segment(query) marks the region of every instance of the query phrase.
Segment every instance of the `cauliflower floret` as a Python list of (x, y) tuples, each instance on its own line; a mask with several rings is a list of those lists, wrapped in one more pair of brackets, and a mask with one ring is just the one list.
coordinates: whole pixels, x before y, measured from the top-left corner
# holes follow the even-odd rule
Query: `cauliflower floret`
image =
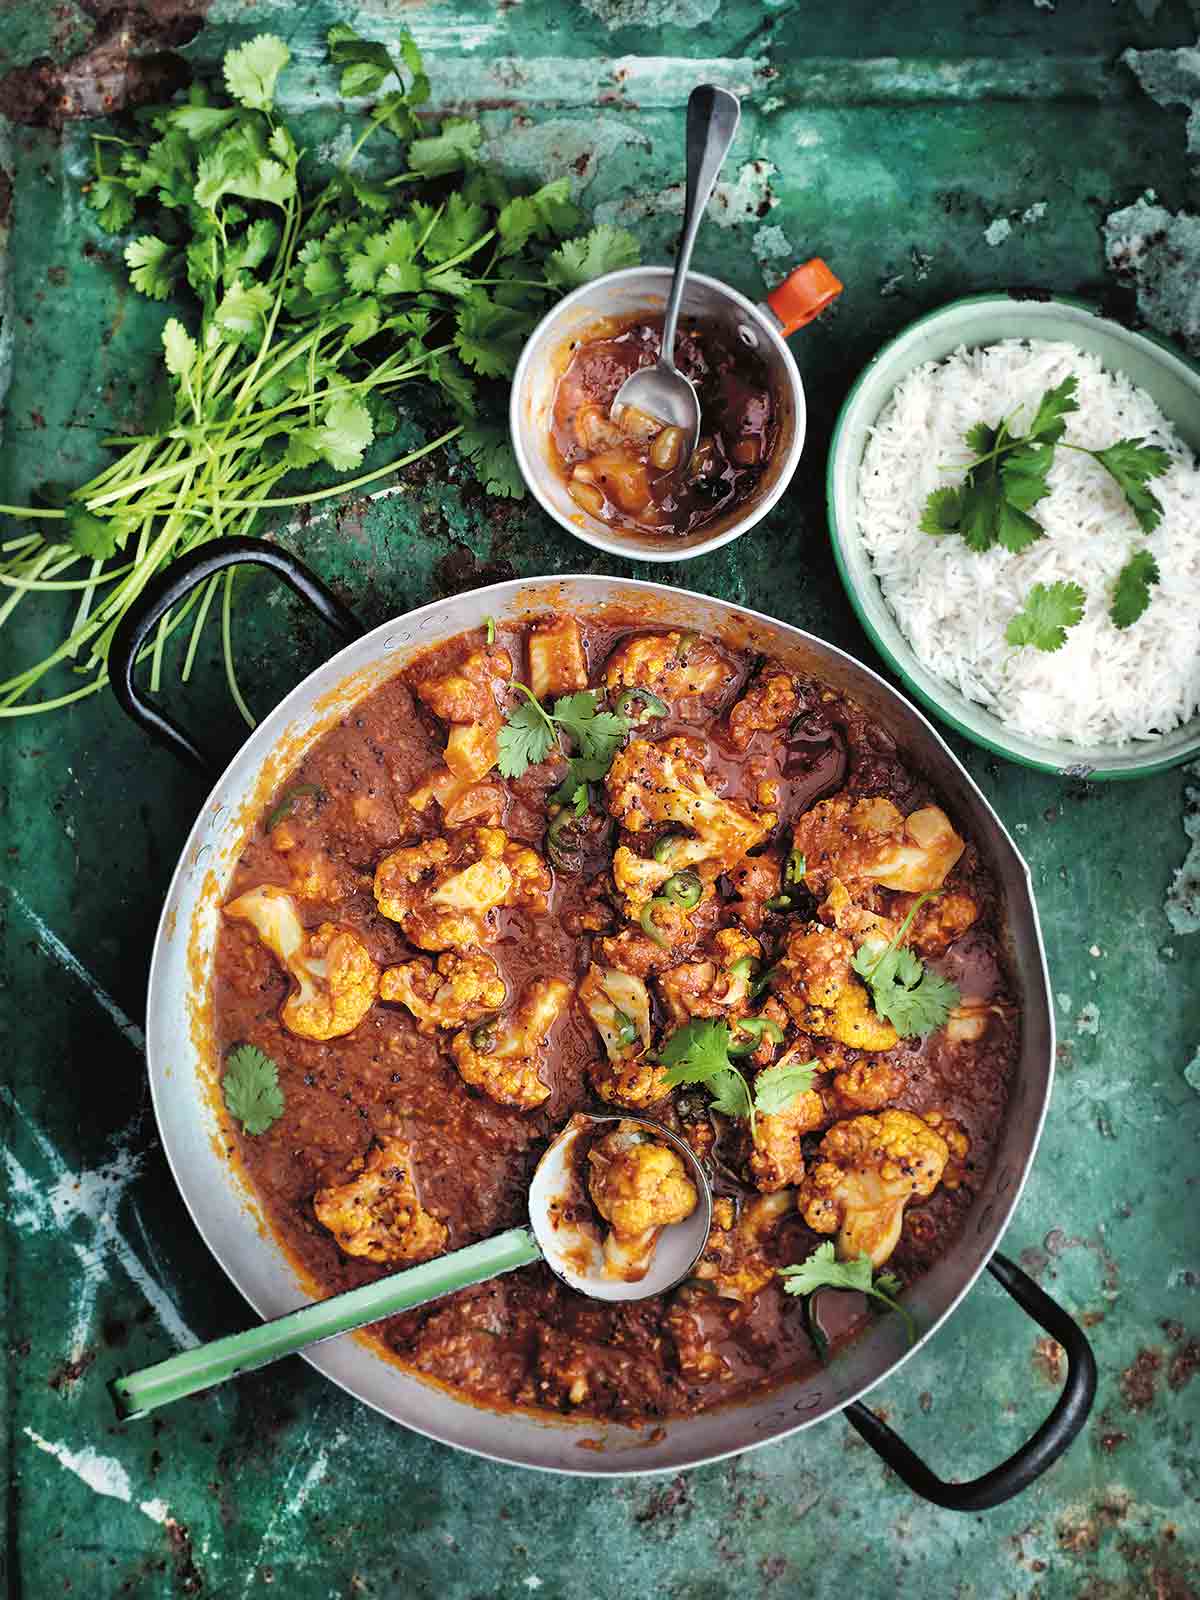
[[(772, 1192), (796, 1186), (804, 1176), (805, 1168), (800, 1140), (828, 1123), (829, 1117), (822, 1095), (815, 1087), (798, 1092), (781, 1112), (759, 1113), (756, 1119), (756, 1133), (749, 1159), (749, 1173), (760, 1191)], [(803, 1035), (786, 1050), (777, 1064), (780, 1068), (809, 1063), (818, 1058), (810, 1040)]]
[(291, 878), (289, 889), (295, 898), (331, 902), (345, 898), (346, 888), (339, 867), (327, 853), (318, 847), (304, 844), (292, 819), (283, 819), (270, 831), (271, 847), (286, 859)]
[(427, 958), (384, 970), (381, 976), (379, 994), (383, 1001), (402, 1004), (418, 1019), (418, 1031), (429, 1034), (440, 1028), (459, 1028), (501, 1008), (507, 996), (506, 986), (493, 959), (480, 951), (468, 951), (464, 956), (449, 952), (439, 955), (436, 965)]
[(791, 677), (780, 668), (768, 668), (761, 672), (749, 686), (740, 700), (731, 708), (728, 719), (730, 741), (737, 750), (746, 750), (756, 731), (774, 732), (787, 725), (795, 715), (798, 707), (798, 696)]
[(448, 1228), (419, 1204), (412, 1176), (411, 1154), (407, 1143), (390, 1136), (374, 1147), (360, 1175), (345, 1183), (317, 1190), (312, 1200), (318, 1221), (334, 1235), (341, 1250), (348, 1255), (363, 1257), (379, 1265), (409, 1264), (428, 1260), (446, 1250)]
[(799, 1027), (820, 1037), (833, 1039), (860, 1050), (883, 1051), (892, 1048), (899, 1039), (894, 1027), (871, 1009), (866, 987), (850, 968), (854, 945), (844, 934), (815, 922), (790, 934), (784, 955), (774, 968), (771, 985)]
[(662, 1228), (686, 1219), (695, 1210), (699, 1197), (679, 1154), (669, 1146), (650, 1138), (637, 1124), (624, 1123), (594, 1142), (589, 1151), (589, 1194), (598, 1212), (611, 1226), (604, 1243), (605, 1273), (632, 1283), (641, 1280), (649, 1268), (658, 1234)]
[(820, 1158), (801, 1185), (798, 1203), (808, 1225), (820, 1234), (837, 1233), (837, 1254), (842, 1259), (853, 1259), (865, 1252), (876, 1269), (889, 1259), (899, 1239), (905, 1206), (912, 1198), (928, 1198), (941, 1178), (950, 1154), (945, 1138), (921, 1118), (903, 1110), (885, 1110), (878, 1116), (860, 1116), (834, 1125), (824, 1136), (819, 1147)]
[(660, 846), (658, 854), (672, 872), (702, 862), (716, 862), (721, 870), (730, 868), (766, 839), (778, 820), (771, 812), (756, 816), (739, 803), (721, 798), (711, 789), (702, 763), (696, 757), (688, 739), (680, 737), (655, 743), (635, 738), (615, 757), (606, 780), (610, 813), (631, 833), (655, 824), (673, 823), (689, 830), (691, 837), (675, 838)]
[(549, 870), (531, 848), (512, 843), (503, 829), (481, 826), (397, 850), (383, 859), (375, 870), (374, 893), (381, 914), (401, 924), (408, 938), (423, 950), (465, 949), (493, 941), (499, 933), (491, 913), (498, 907), (522, 907), (544, 913), (551, 885)]
[(641, 978), (616, 969), (606, 969), (592, 963), (579, 988), (579, 1000), (600, 1034), (609, 1058), (613, 1062), (629, 1060), (646, 1052), (651, 1045), (650, 1003), (645, 983)]
[(915, 893), (938, 889), (963, 852), (965, 845), (939, 806), (922, 807), (906, 818), (891, 801), (877, 797), (853, 801), (843, 794), (818, 803), (797, 822), (794, 831), (794, 848), (806, 857), (805, 883), (812, 893), (823, 894), (833, 875), (847, 884), (866, 878), (890, 889)]
[(763, 928), (767, 911), (765, 902), (779, 895), (781, 888), (781, 873), (779, 863), (771, 854), (749, 857), (729, 872), (737, 898), (729, 902), (729, 909), (751, 932), (758, 933)]
[(749, 1301), (774, 1278), (778, 1264), (770, 1251), (770, 1235), (795, 1205), (795, 1192), (790, 1189), (783, 1189), (744, 1203), (737, 1215), (733, 1200), (724, 1196), (713, 1202), (713, 1226), (703, 1254), (695, 1270), (695, 1277), (711, 1283), (718, 1296), (742, 1302)]
[(834, 877), (829, 880), (826, 897), (816, 910), (821, 921), (849, 935), (856, 944), (871, 938), (880, 938), (889, 943), (901, 925), (894, 918), (881, 914), (882, 892), (876, 885), (867, 883), (857, 884), (853, 895), (839, 878)]
[(671, 1092), (666, 1080), (666, 1069), (645, 1055), (595, 1061), (587, 1068), (595, 1093), (604, 1101), (623, 1109), (640, 1112), (648, 1111), (659, 1105)]
[(679, 720), (692, 722), (705, 720), (725, 696), (738, 676), (735, 666), (710, 639), (674, 630), (665, 634), (637, 634), (624, 639), (609, 659), (604, 672), (604, 682), (612, 697), (628, 689), (645, 689), (667, 703)]
[(833, 1115), (843, 1117), (859, 1112), (878, 1110), (896, 1098), (905, 1086), (906, 1076), (903, 1070), (885, 1057), (865, 1055), (835, 1072), (824, 1092), (825, 1106)]
[(588, 685), (588, 671), (579, 625), (573, 617), (565, 615), (550, 620), (534, 623), (528, 637), (529, 688), (539, 701), (551, 696), (560, 696), (585, 689)]
[(572, 998), (572, 985), (560, 979), (538, 979), (528, 984), (516, 1009), (505, 1019), (454, 1035), (450, 1048), (461, 1076), (468, 1084), (481, 1089), (497, 1103), (525, 1108), (535, 1108), (548, 1098), (552, 1088), (541, 1079), (542, 1052), (551, 1029)]
[[(980, 915), (980, 909), (973, 897), (960, 890), (946, 890), (920, 907), (906, 937), (906, 942), (924, 957), (935, 957), (944, 954), (952, 943), (971, 928)], [(902, 920), (910, 908), (910, 904), (899, 898), (893, 908), (893, 915)]]
[(661, 974), (657, 982), (675, 1027), (681, 1027), (694, 1017), (733, 1019), (750, 1014), (751, 964), (761, 960), (762, 948), (759, 941), (740, 929), (728, 928), (716, 931), (707, 942), (707, 957), (680, 964)]
[(297, 1036), (322, 1041), (348, 1034), (363, 1020), (377, 997), (380, 971), (357, 935), (326, 921), (314, 930), (305, 930), (291, 895), (277, 886), (265, 885), (242, 894), (223, 908), (227, 917), (249, 923), (299, 987), (285, 1000), (279, 1016), (285, 1027)]
[(505, 649), (494, 646), (472, 650), (456, 668), (418, 680), (414, 692), (440, 718), (450, 725), (443, 767), (436, 769), (408, 797), (408, 803), (420, 813), (434, 797), (442, 806), (447, 826), (481, 818), (499, 821), (503, 803), (503, 790), (477, 784), (494, 766), (498, 758), (497, 735), (503, 719), (496, 695), (512, 676), (512, 660)]

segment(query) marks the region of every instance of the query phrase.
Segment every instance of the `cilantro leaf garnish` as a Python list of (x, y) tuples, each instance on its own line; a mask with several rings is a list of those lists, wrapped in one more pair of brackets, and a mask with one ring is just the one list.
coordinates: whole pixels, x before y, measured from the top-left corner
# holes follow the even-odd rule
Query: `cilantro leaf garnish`
[(785, 1291), (795, 1296), (807, 1296), (823, 1288), (857, 1291), (877, 1300), (902, 1318), (911, 1344), (916, 1342), (916, 1328), (911, 1316), (897, 1298), (901, 1288), (899, 1280), (890, 1272), (875, 1273), (868, 1255), (864, 1252), (851, 1261), (837, 1261), (834, 1243), (829, 1240), (816, 1248), (804, 1262), (779, 1269)]
[(1031, 645), (1044, 652), (1058, 651), (1065, 642), (1067, 630), (1082, 619), (1086, 596), (1081, 586), (1073, 582), (1058, 581), (1050, 585), (1039, 583), (1032, 586), (1023, 608), (1014, 615), (1006, 627), (1005, 636), (1008, 643), (1017, 647)]
[(243, 1044), (232, 1049), (226, 1058), (222, 1089), (226, 1106), (232, 1117), (241, 1122), (244, 1130), (248, 1135), (259, 1135), (267, 1131), (283, 1114), (285, 1102), (283, 1092), (278, 1081), (278, 1069), (275, 1061), (253, 1045)]
[(1119, 572), (1115, 585), (1109, 615), (1117, 629), (1126, 629), (1141, 616), (1150, 603), (1150, 588), (1160, 582), (1160, 574), (1157, 562), (1149, 551), (1141, 550), (1134, 554)]
[[(1070, 376), (1043, 393), (1026, 434), (1013, 434), (1006, 418), (995, 427), (981, 421), (969, 428), (963, 437), (976, 458), (968, 467), (960, 486), (939, 487), (928, 495), (919, 518), (919, 530), (936, 537), (958, 532), (970, 549), (980, 554), (998, 545), (1017, 555), (1046, 534), (1032, 511), (1049, 493), (1048, 476), (1057, 446), (1091, 456), (1118, 484), (1142, 531), (1152, 532), (1162, 518), (1162, 504), (1147, 484), (1171, 466), (1169, 452), (1140, 438), (1121, 439), (1100, 450), (1065, 441), (1066, 418), (1078, 409), (1076, 377)], [(1006, 636), (1013, 645), (1034, 644), (1045, 651), (1061, 648), (1066, 630), (1082, 616), (1083, 593), (1077, 584), (1036, 585), (1025, 608), (1010, 624)], [(1122, 574), (1110, 615), (1118, 627), (1128, 627), (1148, 605), (1147, 568), (1135, 569), (1136, 555)]]
[(468, 119), (446, 119), (438, 135), (415, 140), (408, 146), (407, 159), (409, 168), (415, 173), (427, 178), (445, 176), (471, 166), (477, 160), (482, 137), (482, 130), (478, 122)]
[(610, 224), (601, 224), (579, 239), (567, 241), (552, 253), (546, 262), (546, 278), (552, 285), (564, 289), (574, 288), (611, 271), (637, 264), (640, 258), (639, 246), (633, 235), (627, 231)]
[(852, 968), (866, 981), (876, 1013), (891, 1022), (901, 1037), (925, 1036), (944, 1024), (951, 1009), (959, 1003), (960, 993), (956, 986), (922, 963), (915, 953), (901, 943), (922, 904), (936, 896), (937, 891), (926, 892), (918, 896), (891, 942), (876, 938), (865, 940), (852, 958)]
[(1119, 486), (1144, 532), (1151, 533), (1159, 525), (1163, 512), (1161, 502), (1147, 486), (1149, 479), (1163, 475), (1171, 466), (1171, 458), (1168, 452), (1160, 447), (1146, 444), (1142, 438), (1130, 438), (1118, 441), (1104, 449), (1090, 452), (1105, 468)]
[(820, 1062), (814, 1059), (803, 1063), (782, 1061), (759, 1072), (754, 1083), (756, 1109), (765, 1114), (774, 1114), (784, 1111), (798, 1095), (811, 1089), (815, 1073), (820, 1070)]
[(577, 759), (589, 763), (590, 777), (578, 777), (572, 785), (572, 802), (575, 784), (596, 780), (604, 774), (631, 725), (629, 719), (613, 712), (597, 710), (598, 693), (587, 689), (557, 699), (550, 713), (545, 710), (525, 685), (515, 681), (513, 685), (526, 699), (509, 714), (498, 736), (500, 773), (506, 777), (519, 777), (528, 767), (545, 759), (557, 747), (559, 728), (569, 734), (577, 744)]

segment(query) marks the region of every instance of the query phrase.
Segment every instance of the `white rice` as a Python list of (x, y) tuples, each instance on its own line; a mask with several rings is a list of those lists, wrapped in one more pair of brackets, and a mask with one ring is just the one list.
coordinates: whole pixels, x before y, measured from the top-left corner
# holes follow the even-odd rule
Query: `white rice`
[[(1195, 459), (1148, 395), (1119, 373), (1104, 372), (1098, 358), (1064, 343), (1010, 340), (921, 365), (900, 383), (871, 432), (858, 479), (858, 522), (886, 601), (917, 656), (928, 669), (1016, 730), (1035, 737), (1117, 746), (1161, 736), (1190, 718), (1200, 706), (1200, 472)], [(1080, 410), (1068, 417), (1064, 439), (1095, 449), (1135, 435), (1169, 450), (1175, 463), (1150, 485), (1164, 508), (1156, 531), (1144, 535), (1119, 488), (1099, 463), (1075, 451), (1056, 449), (1046, 497), (1032, 509), (1047, 534), (1018, 555), (997, 547), (978, 555), (957, 535), (929, 536), (917, 524), (931, 490), (960, 483), (973, 455), (962, 436), (973, 423), (1014, 417), (1014, 432), (1027, 428), (1043, 392), (1074, 373)], [(1034, 584), (1075, 580), (1088, 595), (1084, 615), (1056, 653), (1009, 646), (1003, 632)], [(1132, 553), (1145, 547), (1155, 556), (1162, 577), (1145, 612), (1131, 627), (1118, 631), (1107, 614), (1116, 577)]]

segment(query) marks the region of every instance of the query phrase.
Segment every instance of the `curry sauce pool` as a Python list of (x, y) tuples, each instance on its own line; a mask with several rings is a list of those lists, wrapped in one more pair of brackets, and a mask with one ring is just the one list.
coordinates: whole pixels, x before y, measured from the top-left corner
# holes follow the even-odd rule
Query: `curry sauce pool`
[[(626, 1306), (587, 1302), (537, 1266), (382, 1324), (374, 1334), (399, 1361), (480, 1402), (631, 1419), (695, 1413), (813, 1365), (802, 1304), (783, 1292), (775, 1269), (804, 1260), (828, 1233), (913, 1279), (949, 1248), (989, 1161), (1003, 1111), (1019, 1022), (999, 953), (995, 886), (927, 788), (863, 710), (814, 681), (695, 634), (641, 628), (606, 613), (465, 634), (427, 654), (361, 702), (285, 780), (239, 862), (229, 898), (268, 886), (290, 906), (293, 943), (282, 957), (249, 921), (226, 918), (216, 950), (215, 1016), (222, 1051), (250, 1043), (276, 1064), (284, 1110), (261, 1135), (233, 1134), (272, 1228), (327, 1294), (521, 1221), (528, 1178), (549, 1136), (577, 1108), (651, 1113), (689, 1142), (717, 1193), (713, 1234), (693, 1280), (671, 1294)], [(930, 888), (904, 939), (915, 960), (960, 988), (961, 1002), (927, 1038), (898, 1036), (852, 963)], [(700, 1036), (721, 1040), (752, 1094), (772, 1067), (813, 1064), (810, 1087), (750, 1124), (704, 1081), (671, 1086), (657, 1055)], [(575, 729), (616, 713), (605, 773), (565, 743), (510, 777), (520, 679)]]

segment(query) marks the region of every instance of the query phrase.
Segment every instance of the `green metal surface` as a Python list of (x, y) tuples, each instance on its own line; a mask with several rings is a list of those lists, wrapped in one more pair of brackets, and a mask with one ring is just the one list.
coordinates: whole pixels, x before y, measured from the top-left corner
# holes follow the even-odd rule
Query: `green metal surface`
[[(518, 1473), (452, 1453), (382, 1421), (291, 1360), (122, 1428), (104, 1389), (112, 1375), (245, 1325), (246, 1307), (213, 1266), (179, 1199), (154, 1137), (139, 1046), (146, 961), (165, 884), (204, 787), (137, 736), (103, 695), (63, 713), (1, 729), (3, 795), (4, 1293), (5, 1582), (14, 1596), (177, 1595), (660, 1597), (695, 1600), (775, 1593), (1182, 1600), (1200, 1590), (1200, 1303), (1200, 1001), (1200, 861), (1171, 886), (1199, 824), (1200, 788), (1186, 770), (1105, 788), (1067, 785), (967, 749), (967, 763), (1028, 854), (1043, 914), (1061, 1027), (1060, 1073), (1041, 1154), (1005, 1245), (1090, 1328), (1102, 1371), (1096, 1416), (1070, 1454), (1017, 1503), (966, 1519), (918, 1503), (839, 1421), (678, 1480), (593, 1484)], [(764, 608), (871, 658), (837, 582), (823, 521), (822, 474), (831, 419), (862, 361), (916, 313), (962, 293), (1025, 282), (1122, 303), (1198, 348), (1198, 120), (1184, 121), (1200, 90), (1196, 12), (1181, 0), (1093, 3), (763, 5), (736, 0), (533, 0), (499, 9), (475, 0), (425, 5), (217, 0), (194, 37), (188, 0), (56, 5), (8, 0), (0, 44), (0, 208), (10, 229), (0, 360), (7, 389), (0, 495), (13, 500), (46, 476), (74, 481), (101, 464), (100, 435), (137, 419), (164, 310), (130, 296), (115, 245), (95, 231), (75, 187), (88, 153), (85, 127), (46, 119), (137, 84), (122, 52), (150, 44), (210, 63), (232, 41), (274, 26), (302, 61), (290, 90), (314, 141), (336, 151), (346, 123), (318, 66), (320, 35), (339, 11), (370, 31), (413, 27), (442, 100), (482, 109), (494, 161), (535, 177), (571, 171), (582, 204), (639, 232), (647, 259), (666, 259), (678, 221), (682, 107), (692, 81), (709, 76), (745, 94), (744, 124), (695, 263), (751, 294), (809, 253), (824, 254), (848, 285), (834, 312), (794, 341), (810, 394), (811, 434), (794, 490), (754, 535), (678, 572), (681, 583)], [(490, 505), (450, 456), (422, 464), (397, 496), (339, 505), (279, 531), (372, 622), (441, 594), (518, 572), (638, 569), (602, 561), (527, 506)], [(1061, 1377), (1057, 1352), (986, 1282), (922, 1354), (871, 1398), (941, 1473), (968, 1477), (1005, 1455), (1051, 1406)], [(261, 711), (320, 660), (327, 640), (267, 583), (247, 578), (235, 627), (244, 689)], [(238, 728), (211, 650), (176, 707), (214, 748), (232, 749)], [(56, 637), (45, 614), (26, 607), (0, 637), (6, 665), (26, 662)], [(422, 440), (427, 420), (414, 410), (400, 444)]]

